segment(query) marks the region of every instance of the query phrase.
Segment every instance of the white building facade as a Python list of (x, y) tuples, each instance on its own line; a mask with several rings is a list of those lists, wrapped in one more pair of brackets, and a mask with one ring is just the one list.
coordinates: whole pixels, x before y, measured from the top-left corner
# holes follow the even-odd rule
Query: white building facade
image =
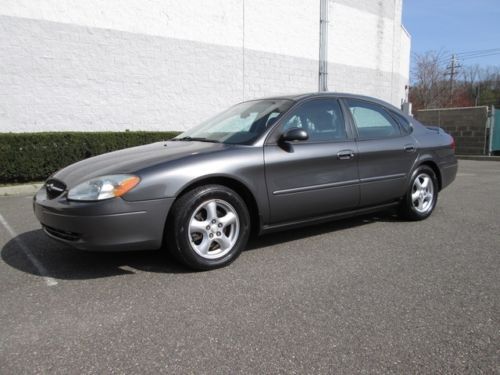
[[(0, 132), (68, 131), (182, 130), (190, 127), (231, 105), (244, 100), (272, 95), (318, 91), (320, 0), (185, 0), (1, 0), (0, 5)], [(402, 0), (328, 0), (328, 90), (370, 95), (400, 106), (409, 77), (410, 38), (401, 23)]]

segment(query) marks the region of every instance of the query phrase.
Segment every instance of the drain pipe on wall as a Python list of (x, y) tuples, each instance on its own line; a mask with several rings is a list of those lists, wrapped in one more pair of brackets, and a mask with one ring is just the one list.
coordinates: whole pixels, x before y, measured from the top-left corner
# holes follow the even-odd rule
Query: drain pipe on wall
[(322, 92), (324, 91), (328, 91), (328, 48), (327, 50), (328, 42), (328, 0), (320, 0), (320, 18), (319, 51), (319, 80), (318, 91)]

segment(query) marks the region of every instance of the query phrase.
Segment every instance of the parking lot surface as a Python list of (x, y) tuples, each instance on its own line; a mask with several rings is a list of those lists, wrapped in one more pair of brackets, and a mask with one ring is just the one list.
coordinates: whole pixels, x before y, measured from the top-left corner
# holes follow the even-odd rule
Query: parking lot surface
[(206, 272), (190, 272), (159, 251), (124, 253), (93, 253), (74, 250), (47, 238), (32, 214), (31, 196), (0, 197), (0, 374), (38, 373), (44, 374), (93, 373), (360, 373), (498, 373), (500, 342), (500, 162), (461, 161), (456, 182), (440, 193), (436, 210), (430, 218), (421, 222), (403, 222), (389, 212), (264, 236), (253, 240), (237, 261), (227, 268)]

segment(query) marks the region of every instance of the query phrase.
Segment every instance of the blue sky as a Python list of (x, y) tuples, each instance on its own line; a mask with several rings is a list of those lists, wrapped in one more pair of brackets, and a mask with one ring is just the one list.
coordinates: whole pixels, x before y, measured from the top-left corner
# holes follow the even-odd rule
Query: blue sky
[[(496, 48), (500, 52), (500, 0), (403, 0), (403, 24), (412, 36), (412, 52), (420, 53), (430, 50), (441, 50), (452, 53), (492, 49)], [(500, 67), (500, 53), (487, 57), (462, 59), (460, 63), (464, 65), (478, 64), (482, 66), (495, 65)]]

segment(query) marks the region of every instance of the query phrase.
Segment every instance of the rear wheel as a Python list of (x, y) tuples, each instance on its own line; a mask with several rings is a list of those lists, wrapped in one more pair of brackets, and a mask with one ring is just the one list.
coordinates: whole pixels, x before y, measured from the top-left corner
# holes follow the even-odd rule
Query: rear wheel
[(422, 220), (430, 216), (436, 205), (438, 196), (438, 188), (436, 175), (432, 169), (426, 166), (420, 166), (413, 174), (409, 189), (401, 204), (400, 211), (401, 216), (411, 220)]
[(250, 231), (250, 220), (248, 210), (242, 198), (234, 191), (224, 186), (218, 185), (207, 185), (191, 190), (177, 200), (172, 209), (172, 216), (167, 225), (166, 238), (167, 246), (177, 259), (189, 267), (198, 270), (205, 270), (217, 268), (227, 265), (236, 259), (246, 245)]

